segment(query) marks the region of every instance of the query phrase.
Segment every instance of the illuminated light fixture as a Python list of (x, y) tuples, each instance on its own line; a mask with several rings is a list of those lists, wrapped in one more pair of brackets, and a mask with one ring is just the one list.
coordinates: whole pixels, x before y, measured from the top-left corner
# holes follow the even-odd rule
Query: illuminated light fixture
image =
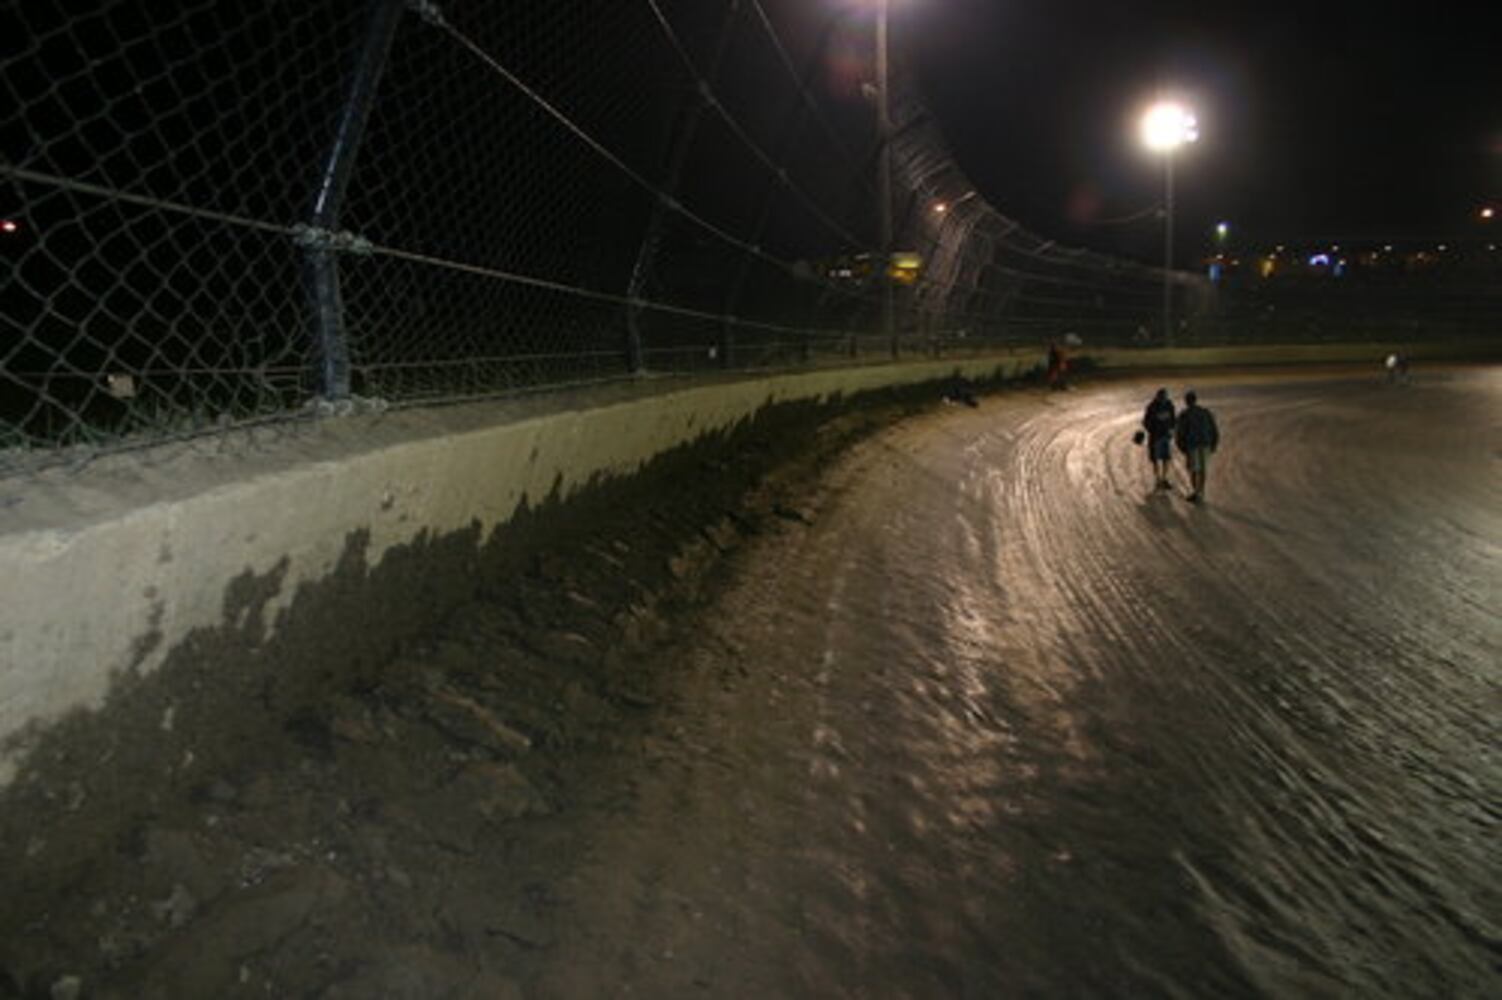
[(7, 233), (16, 233), (19, 229), (19, 225), (14, 220), (6, 219), (0, 222), (0, 231)]
[(1495, 210), (1490, 206), (1482, 208), (1479, 213), (1481, 219), (1485, 220), (1489, 220), (1493, 218), (1495, 214)]
[(1447, 249), (1447, 245), (1443, 244), (1439, 244), (1437, 248), (1438, 252), (1445, 252)]
[(922, 259), (920, 255), (911, 251), (898, 251), (892, 253), (889, 259), (888, 277), (900, 283), (911, 284), (916, 281), (922, 268)]
[(1327, 254), (1321, 253), (1316, 253), (1308, 259), (1309, 266), (1328, 266), (1330, 263), (1330, 258)]
[(1148, 150), (1162, 154), (1164, 170), (1164, 249), (1162, 321), (1164, 346), (1173, 346), (1172, 297), (1174, 191), (1173, 184), (1173, 155), (1180, 146), (1195, 142), (1199, 137), (1197, 120), (1192, 112), (1175, 101), (1159, 101), (1146, 111), (1140, 122), (1141, 138)]
[(1146, 112), (1141, 121), (1141, 134), (1144, 144), (1153, 151), (1169, 152), (1184, 144), (1196, 142), (1199, 136), (1197, 121), (1194, 114), (1176, 102), (1166, 101), (1154, 105)]
[(1216, 226), (1216, 236), (1220, 239), (1224, 240), (1229, 235), (1229, 224), (1226, 222), (1219, 222)]

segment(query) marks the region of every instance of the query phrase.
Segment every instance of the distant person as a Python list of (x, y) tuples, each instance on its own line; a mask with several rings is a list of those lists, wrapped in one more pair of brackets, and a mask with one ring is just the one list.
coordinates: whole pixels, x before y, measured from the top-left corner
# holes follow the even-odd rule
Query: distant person
[(1166, 388), (1159, 388), (1146, 408), (1142, 420), (1142, 426), (1145, 433), (1147, 452), (1155, 474), (1155, 488), (1159, 490), (1170, 489), (1169, 473), (1176, 420), (1176, 411)]
[(945, 403), (960, 403), (976, 409), (979, 404), (974, 392), (967, 381), (956, 374), (952, 379), (948, 389), (942, 397)]
[(1192, 491), (1188, 498), (1191, 502), (1200, 503), (1204, 498), (1207, 466), (1209, 457), (1217, 448), (1219, 435), (1215, 419), (1211, 411), (1197, 404), (1197, 395), (1193, 390), (1185, 394), (1185, 408), (1178, 414), (1175, 432), (1177, 446), (1184, 455), (1190, 475)]
[(1046, 377), (1049, 388), (1056, 391), (1066, 389), (1067, 359), (1062, 348), (1056, 341), (1050, 341), (1048, 349)]
[(1385, 363), (1388, 382), (1401, 385), (1407, 381), (1408, 371), (1408, 359), (1400, 353), (1394, 353), (1387, 356)]

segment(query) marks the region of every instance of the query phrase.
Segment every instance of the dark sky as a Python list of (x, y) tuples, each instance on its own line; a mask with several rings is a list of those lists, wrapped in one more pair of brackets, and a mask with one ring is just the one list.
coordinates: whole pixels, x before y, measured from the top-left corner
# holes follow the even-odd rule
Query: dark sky
[(1136, 130), (1140, 111), (1161, 88), (1188, 99), (1198, 114), (1202, 139), (1175, 157), (1176, 227), (1182, 246), (1204, 248), (1215, 221), (1225, 218), (1244, 245), (1326, 239), (1455, 239), (1486, 234), (1476, 214), (1488, 200), (1502, 210), (1502, 5), (1332, 0), (1207, 3), (984, 0), (893, 0), (892, 44), (939, 120), (965, 170), (997, 208), (1044, 235), (1079, 245), (1149, 257), (1161, 243), (1161, 222), (1109, 223), (1160, 202), (1163, 190), (1163, 163), (1141, 149)]

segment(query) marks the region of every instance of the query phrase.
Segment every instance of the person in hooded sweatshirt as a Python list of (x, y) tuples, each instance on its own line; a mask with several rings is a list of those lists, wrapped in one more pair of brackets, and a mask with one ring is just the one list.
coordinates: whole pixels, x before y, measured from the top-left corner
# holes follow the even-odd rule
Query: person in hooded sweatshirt
[(1198, 405), (1196, 392), (1190, 391), (1185, 394), (1185, 407), (1177, 416), (1175, 434), (1177, 446), (1184, 455), (1191, 479), (1192, 491), (1188, 498), (1192, 502), (1203, 502), (1204, 496), (1208, 458), (1217, 449), (1219, 437), (1217, 424), (1211, 411)]
[(1146, 447), (1155, 475), (1155, 488), (1159, 490), (1170, 489), (1169, 474), (1176, 419), (1175, 408), (1165, 388), (1159, 388), (1145, 409), (1142, 422), (1146, 437)]

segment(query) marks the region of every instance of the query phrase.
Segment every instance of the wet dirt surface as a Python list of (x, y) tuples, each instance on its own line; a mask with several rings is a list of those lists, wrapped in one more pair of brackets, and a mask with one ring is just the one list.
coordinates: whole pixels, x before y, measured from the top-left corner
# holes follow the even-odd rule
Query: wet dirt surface
[(101, 863), (7, 926), (0, 995), (412, 997), (1489, 996), (1502, 984), (1502, 866), (1496, 846), (1502, 789), (1496, 730), (1502, 675), (1502, 372), (1456, 367), (1390, 387), (1364, 373), (1195, 376), (1224, 433), (1203, 506), (1152, 489), (1149, 464), (1129, 437), (1156, 381), (1095, 382), (1067, 393), (1007, 392), (921, 414), (774, 475), (688, 536), (664, 524), (656, 576), (633, 568), (647, 537), (614, 525), (537, 560), (516, 584), (464, 607), (368, 682), (287, 723), (286, 743), (198, 783), (189, 799), (132, 825)]
[(651, 771), (633, 811), (608, 827), (570, 894), (581, 902), (561, 948), (571, 966), (556, 995), (981, 997), (1035, 995), (1487, 996), (1502, 984), (1497, 832), (1502, 790), (1495, 725), (1502, 658), (1502, 378), (1494, 371), (1438, 373), (1405, 388), (1349, 379), (1204, 379), (1201, 399), (1218, 413), (1225, 437), (1203, 507), (1157, 491), (1131, 433), (1153, 386), (1143, 383), (1034, 399), (999, 399), (980, 410), (909, 423), (854, 449), (810, 503), (810, 523), (766, 542), (688, 651), (673, 752)]

